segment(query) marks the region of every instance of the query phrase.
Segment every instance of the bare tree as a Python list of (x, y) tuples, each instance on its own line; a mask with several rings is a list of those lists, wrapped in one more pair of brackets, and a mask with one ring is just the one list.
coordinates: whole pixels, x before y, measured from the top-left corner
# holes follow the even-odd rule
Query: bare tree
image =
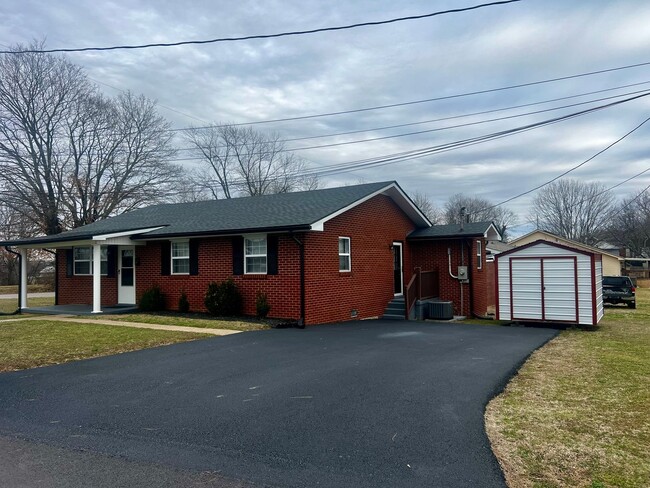
[(429, 220), (433, 224), (441, 224), (443, 221), (443, 216), (441, 211), (430, 199), (428, 195), (418, 191), (416, 191), (411, 197), (413, 201), (416, 205)]
[(306, 189), (315, 189), (318, 185), (318, 177), (305, 175), (305, 162), (294, 154), (286, 150), (278, 134), (265, 134), (249, 128), (230, 125), (216, 124), (211, 127), (194, 128), (186, 132), (186, 139), (193, 149), (192, 153), (202, 161), (202, 169), (197, 173), (199, 177), (197, 183), (213, 198), (231, 198), (238, 195), (252, 196), (276, 193), (283, 193)]
[(633, 257), (650, 257), (650, 196), (645, 191), (624, 200), (617, 205), (612, 213), (605, 235), (605, 239), (612, 244), (629, 249)]
[[(47, 234), (55, 234), (69, 227), (79, 226), (148, 203), (167, 199), (180, 169), (167, 161), (173, 153), (167, 123), (156, 112), (154, 102), (128, 93), (115, 99), (108, 99), (99, 95), (80, 68), (61, 57), (41, 54), (6, 54), (0, 58), (0, 181), (5, 191), (4, 203)], [(43, 48), (43, 43), (34, 43), (29, 48)], [(22, 50), (24, 46), (17, 46), (13, 50)]]
[(601, 239), (608, 224), (608, 218), (612, 210), (614, 198), (609, 192), (605, 191), (604, 185), (597, 183), (587, 183), (572, 179), (561, 179), (543, 188), (537, 195), (533, 201), (531, 220), (536, 220), (541, 229), (569, 239), (589, 245), (594, 245)]
[(166, 162), (176, 152), (172, 147), (168, 123), (157, 114), (154, 103), (142, 96), (135, 96), (128, 92), (111, 101), (101, 96), (87, 97), (80, 101), (72, 118), (66, 126), (69, 146), (67, 170), (59, 181), (63, 204), (71, 227), (81, 226), (143, 205), (168, 200), (179, 180), (181, 172), (179, 167)]
[(490, 221), (494, 223), (502, 237), (506, 237), (508, 229), (517, 221), (517, 216), (513, 211), (503, 206), (496, 206), (488, 200), (483, 198), (467, 196), (459, 193), (451, 196), (444, 206), (444, 214), (443, 219), (446, 224), (460, 223), (461, 208), (465, 207), (465, 213), (467, 222), (486, 222)]
[[(61, 233), (60, 197), (56, 184), (57, 179), (65, 172), (65, 148), (62, 143), (64, 126), (78, 100), (89, 92), (89, 85), (81, 69), (63, 58), (47, 55), (23, 54), (6, 54), (0, 58), (0, 178), (9, 194), (4, 203), (18, 211), (28, 210), (23, 215), (47, 234)], [(26, 47), (38, 49), (44, 47), (42, 43), (36, 43), (29, 46), (16, 46), (15, 51)]]

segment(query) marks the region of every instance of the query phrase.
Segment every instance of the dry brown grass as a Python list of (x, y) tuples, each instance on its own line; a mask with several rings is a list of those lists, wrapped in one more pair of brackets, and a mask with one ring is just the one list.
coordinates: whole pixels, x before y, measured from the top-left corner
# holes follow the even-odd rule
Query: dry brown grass
[(607, 308), (605, 318), (595, 332), (568, 330), (533, 354), (502, 394), (491, 401), (486, 410), (486, 430), (511, 488), (528, 487), (538, 488), (559, 487), (650, 487), (650, 289), (638, 290), (638, 309)]

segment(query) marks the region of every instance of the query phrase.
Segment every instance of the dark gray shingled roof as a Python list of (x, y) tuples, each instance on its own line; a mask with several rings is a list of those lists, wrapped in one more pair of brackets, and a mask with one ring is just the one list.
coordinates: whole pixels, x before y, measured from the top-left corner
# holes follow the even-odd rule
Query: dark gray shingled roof
[(474, 237), (484, 235), (490, 226), (494, 225), (491, 221), (484, 222), (464, 223), (462, 231), (460, 225), (461, 224), (436, 225), (426, 228), (418, 229), (414, 230), (407, 238), (412, 239), (451, 238), (460, 237)]
[(390, 181), (326, 189), (281, 194), (187, 203), (156, 205), (128, 212), (56, 235), (9, 242), (0, 242), (0, 245), (23, 244), (36, 244), (40, 242), (60, 242), (84, 239), (88, 239), (94, 236), (164, 226), (163, 228), (148, 233), (141, 238), (171, 237), (185, 235), (200, 235), (277, 230), (306, 229), (311, 225), (369, 195), (395, 183)]

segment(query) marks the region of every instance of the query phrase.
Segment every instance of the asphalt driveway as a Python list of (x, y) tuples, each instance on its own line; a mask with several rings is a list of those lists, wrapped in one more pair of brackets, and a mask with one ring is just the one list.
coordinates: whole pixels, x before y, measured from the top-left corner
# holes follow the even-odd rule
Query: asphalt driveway
[[(484, 406), (532, 351), (557, 334), (550, 329), (398, 322), (370, 321), (309, 328), (253, 332), (0, 375), (0, 437), (22, 443), (20, 448), (56, 449), (69, 454), (79, 450), (145, 466), (155, 465), (184, 472), (215, 473), (231, 480), (242, 480), (242, 485), (293, 487), (504, 487), (503, 477), (492, 454), (483, 427)], [(6, 453), (0, 452), (0, 467), (11, 469)], [(146, 477), (132, 486), (148, 486)]]

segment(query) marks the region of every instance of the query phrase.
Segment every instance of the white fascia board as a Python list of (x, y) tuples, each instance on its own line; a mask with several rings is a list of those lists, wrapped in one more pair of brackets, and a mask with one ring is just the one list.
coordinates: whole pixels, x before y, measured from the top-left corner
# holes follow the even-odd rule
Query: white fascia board
[[(357, 200), (351, 204), (327, 216), (322, 219), (311, 224), (311, 230), (316, 231), (324, 231), (324, 224), (330, 220), (342, 214), (363, 203), (380, 194), (386, 193), (390, 191), (396, 191), (404, 200), (408, 205), (422, 220), (427, 226), (431, 226), (430, 222), (405, 194), (396, 183), (392, 183), (364, 197)], [(389, 195), (395, 202), (398, 206), (403, 207), (393, 196)]]
[(495, 225), (491, 223), (490, 225), (484, 234), (484, 237), (489, 240), (491, 240), (489, 236), (490, 230), (493, 230), (494, 234), (499, 238), (495, 240), (503, 241), (502, 240), (503, 238), (497, 229)]
[(142, 234), (158, 230), (165, 226), (157, 226), (159, 227), (146, 228), (112, 233), (95, 235), (93, 236), (93, 240), (97, 241), (101, 241), (120, 237), (124, 237), (133, 235), (138, 234)]

